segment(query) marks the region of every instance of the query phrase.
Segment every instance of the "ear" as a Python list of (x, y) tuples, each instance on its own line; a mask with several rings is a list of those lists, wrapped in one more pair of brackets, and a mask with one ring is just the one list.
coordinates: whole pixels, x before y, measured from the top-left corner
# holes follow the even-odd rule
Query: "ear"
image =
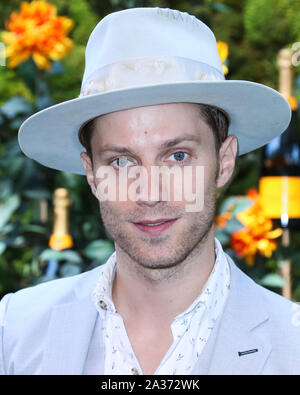
[(219, 153), (219, 172), (217, 180), (217, 188), (223, 187), (229, 180), (233, 173), (235, 166), (238, 149), (238, 141), (236, 135), (229, 135), (223, 142), (220, 148)]
[(81, 152), (80, 155), (82, 162), (86, 172), (87, 181), (91, 188), (92, 192), (97, 199), (97, 190), (95, 184), (95, 179), (94, 175), (92, 162), (90, 157), (89, 156), (86, 152)]

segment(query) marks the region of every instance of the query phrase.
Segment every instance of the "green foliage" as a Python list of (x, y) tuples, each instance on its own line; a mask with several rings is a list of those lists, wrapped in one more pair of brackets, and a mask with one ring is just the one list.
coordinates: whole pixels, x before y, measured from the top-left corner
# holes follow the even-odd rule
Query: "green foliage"
[[(0, 295), (35, 283), (78, 273), (103, 263), (113, 250), (113, 244), (101, 221), (98, 202), (92, 194), (85, 177), (49, 169), (26, 157), (20, 151), (17, 139), (17, 132), (20, 125), (29, 115), (52, 104), (75, 98), (79, 95), (85, 63), (84, 55), (86, 43), (93, 28), (105, 16), (111, 12), (127, 8), (145, 6), (178, 9), (195, 15), (212, 28), (217, 39), (227, 42), (229, 46), (229, 79), (242, 79), (259, 82), (277, 89), (278, 74), (276, 61), (278, 50), (300, 40), (300, 0), (221, 0), (217, 1), (149, 0), (52, 0), (58, 9), (58, 14), (72, 18), (75, 24), (69, 35), (76, 43), (69, 55), (59, 62), (53, 62), (50, 72), (38, 71), (31, 58), (15, 70), (0, 68)], [(299, 261), (300, 232), (292, 232), (292, 246), (288, 249), (280, 248), (271, 259), (258, 258), (255, 266), (250, 268), (228, 247), (226, 251), (244, 271), (257, 281), (278, 291), (282, 283), (278, 275), (278, 260), (288, 256), (292, 259), (294, 295), (295, 300), (300, 300), (300, 266)], [(70, 220), (70, 228), (74, 243), (74, 249), (59, 252), (49, 248), (48, 244), (53, 222), (52, 192), (59, 187), (68, 188), (72, 202)], [(223, 190), (217, 207), (222, 213), (227, 197), (244, 193), (251, 187), (257, 187), (259, 174), (260, 149), (238, 158), (231, 184)], [(5, 29), (4, 23), (12, 11), (19, 9), (21, 2), (0, 0), (0, 31)], [(235, 219), (228, 222), (228, 232), (215, 232), (223, 244), (229, 246), (231, 232), (241, 226)], [(49, 209), (47, 221), (42, 220), (40, 213), (40, 201), (46, 201)], [(58, 262), (58, 270), (47, 271), (47, 264), (51, 262)], [(295, 70), (298, 77), (297, 93), (300, 99), (300, 80), (299, 67)], [(238, 204), (248, 204), (245, 199)]]
[(42, 240), (46, 241), (48, 237), (48, 231), (44, 228), (38, 227), (34, 227), (34, 203), (33, 199), (28, 199), (26, 193), (30, 192), (33, 185), (33, 178), (36, 174), (37, 168), (33, 161), (21, 154), (16, 137), (7, 142), (4, 152), (2, 147), (0, 161), (0, 272), (0, 293), (15, 290), (29, 284), (31, 278), (40, 274), (40, 270), (37, 266), (35, 258), (35, 253), (39, 248), (39, 244)]
[(51, 92), (51, 96), (55, 102), (60, 102), (73, 99), (79, 95), (80, 91), (82, 77), (83, 77), (85, 61), (84, 60), (85, 46), (81, 45), (76, 45), (73, 49), (69, 56), (61, 61), (65, 69), (64, 73), (51, 76), (49, 79), (48, 85)]
[(25, 98), (28, 100), (32, 100), (32, 96), (30, 90), (26, 86), (23, 80), (18, 76), (14, 70), (5, 70), (4, 73), (2, 69), (0, 72), (0, 93), (1, 91), (0, 100), (0, 106), (12, 97), (15, 96), (20, 96)]
[(105, 263), (105, 262), (113, 252), (115, 250), (112, 248), (112, 244), (108, 241), (104, 240), (95, 240), (89, 244), (84, 250), (84, 254), (89, 258), (93, 259), (100, 262), (101, 263)]
[(244, 12), (244, 20), (246, 35), (247, 39), (254, 44), (267, 48), (271, 43), (271, 47), (277, 47), (279, 49), (300, 39), (300, 26), (299, 22), (300, 18), (300, 0), (248, 0)]
[(82, 45), (85, 46), (92, 31), (101, 18), (94, 14), (90, 6), (86, 1), (82, 0), (75, 1), (69, 2), (69, 16), (76, 22), (76, 26), (72, 34), (72, 37), (78, 45)]

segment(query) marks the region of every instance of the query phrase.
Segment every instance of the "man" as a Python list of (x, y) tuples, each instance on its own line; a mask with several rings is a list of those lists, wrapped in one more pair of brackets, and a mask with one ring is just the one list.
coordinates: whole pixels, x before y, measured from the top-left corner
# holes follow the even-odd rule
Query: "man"
[[(294, 374), (300, 372), (300, 325), (297, 305), (259, 286), (239, 270), (214, 236), (213, 222), (215, 214), (217, 189), (229, 182), (235, 166), (236, 156), (261, 146), (284, 131), (290, 121), (290, 110), (286, 100), (277, 92), (265, 86), (245, 81), (225, 81), (213, 33), (201, 22), (187, 13), (155, 7), (130, 9), (108, 15), (96, 26), (87, 44), (85, 72), (79, 98), (51, 107), (32, 116), (22, 126), (19, 133), (19, 142), (26, 155), (52, 168), (86, 175), (92, 192), (98, 200), (103, 223), (115, 242), (115, 251), (105, 265), (77, 276), (53, 281), (6, 295), (2, 301), (2, 340), (0, 364), (2, 374)], [(163, 176), (172, 170), (172, 175), (165, 184)], [(194, 195), (197, 204), (190, 204)], [(178, 192), (185, 193), (176, 199)]]

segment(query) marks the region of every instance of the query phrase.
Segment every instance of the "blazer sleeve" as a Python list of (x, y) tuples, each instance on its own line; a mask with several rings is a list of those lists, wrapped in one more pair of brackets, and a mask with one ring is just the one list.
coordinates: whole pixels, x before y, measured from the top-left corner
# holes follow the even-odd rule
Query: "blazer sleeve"
[(6, 313), (8, 305), (8, 304), (13, 293), (9, 293), (4, 296), (0, 302), (0, 375), (5, 375), (6, 373), (5, 366), (4, 345), (4, 333), (6, 322)]

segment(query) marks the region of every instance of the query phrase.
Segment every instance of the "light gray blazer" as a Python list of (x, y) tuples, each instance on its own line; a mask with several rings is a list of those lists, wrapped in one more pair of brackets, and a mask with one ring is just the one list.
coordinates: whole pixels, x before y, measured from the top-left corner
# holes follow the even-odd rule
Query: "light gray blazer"
[[(0, 374), (82, 374), (89, 344), (98, 313), (91, 299), (91, 294), (97, 282), (101, 268), (98, 267), (90, 271), (71, 277), (52, 281), (5, 295), (0, 304), (0, 367)], [(258, 285), (241, 271), (226, 253), (231, 269), (231, 288), (222, 317), (212, 333), (198, 361), (192, 374), (300, 374), (300, 309), (298, 305)]]

